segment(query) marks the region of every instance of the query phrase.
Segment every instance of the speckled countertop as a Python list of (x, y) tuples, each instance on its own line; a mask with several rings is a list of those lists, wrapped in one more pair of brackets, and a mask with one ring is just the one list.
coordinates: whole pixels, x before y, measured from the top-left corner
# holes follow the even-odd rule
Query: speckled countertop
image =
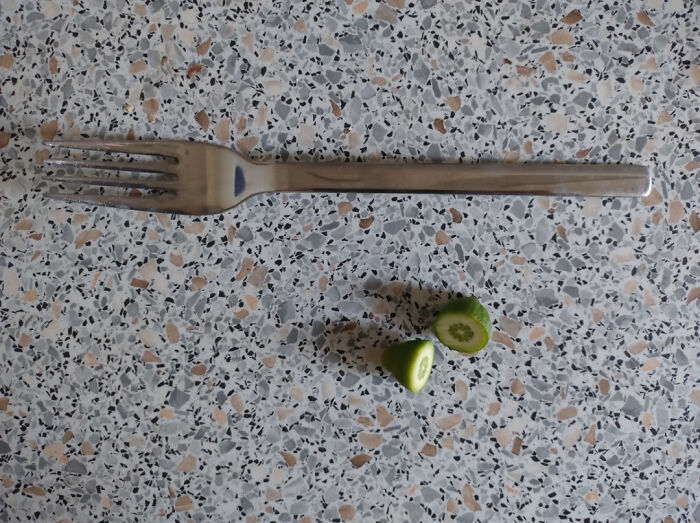
[[(520, 521), (588, 518), (613, 521), (699, 521), (700, 193), (699, 185), (700, 9), (692, 0), (629, 2), (573, 8), (564, 2), (438, 2), (434, 0), (187, 2), (125, 2), (1, 0), (0, 7), (0, 478), (0, 519), (60, 521), (437, 521)], [(220, 142), (258, 159), (406, 158), (470, 162), (479, 160), (641, 163), (655, 167), (654, 191), (642, 200), (364, 195), (270, 195), (253, 198), (232, 212), (201, 219), (59, 204), (42, 199), (41, 163), (49, 154), (40, 139), (80, 136), (184, 138)], [(380, 370), (376, 357), (387, 342), (426, 332), (435, 309), (459, 292), (477, 294), (493, 313), (495, 333), (487, 349), (471, 359), (440, 349), (430, 383), (420, 396), (406, 392)]]

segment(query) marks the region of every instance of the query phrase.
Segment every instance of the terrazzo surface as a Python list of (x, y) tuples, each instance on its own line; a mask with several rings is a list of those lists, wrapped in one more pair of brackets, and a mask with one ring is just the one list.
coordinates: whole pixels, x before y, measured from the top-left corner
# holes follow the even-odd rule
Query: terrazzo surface
[[(0, 519), (12, 521), (544, 521), (557, 520), (700, 522), (699, 475), (700, 159), (700, 10), (697, 3), (672, 0), (572, 6), (562, 2), (368, 1), (127, 2), (1, 0), (0, 5)], [(310, 160), (541, 161), (639, 163), (654, 167), (653, 193), (642, 199), (273, 194), (251, 198), (232, 212), (198, 219), (56, 203), (42, 198), (48, 151), (40, 142), (53, 137), (191, 138), (228, 145), (257, 160)], [(469, 359), (439, 346), (430, 383), (419, 396), (405, 391), (379, 368), (378, 353), (391, 341), (425, 335), (439, 305), (459, 294), (476, 294), (492, 313), (495, 332), (486, 350)]]

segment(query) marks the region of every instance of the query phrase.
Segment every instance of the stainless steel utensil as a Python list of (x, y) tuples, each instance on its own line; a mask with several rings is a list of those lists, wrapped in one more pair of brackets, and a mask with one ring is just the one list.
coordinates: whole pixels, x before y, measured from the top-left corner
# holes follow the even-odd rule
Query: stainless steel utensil
[[(49, 158), (44, 163), (51, 165), (138, 172), (152, 175), (127, 180), (92, 176), (49, 176), (46, 180), (63, 184), (91, 186), (111, 186), (161, 190), (162, 194), (140, 197), (48, 192), (47, 197), (68, 201), (150, 211), (197, 215), (220, 213), (234, 207), (252, 195), (267, 192), (358, 192), (504, 194), (591, 196), (645, 196), (651, 188), (650, 170), (646, 167), (630, 165), (560, 164), (494, 164), (350, 163), (258, 163), (249, 161), (228, 148), (206, 143), (179, 141), (128, 141), (94, 140), (79, 141), (59, 140), (45, 143), (50, 146), (153, 156), (154, 162), (101, 161)], [(155, 179), (153, 173), (167, 176)]]

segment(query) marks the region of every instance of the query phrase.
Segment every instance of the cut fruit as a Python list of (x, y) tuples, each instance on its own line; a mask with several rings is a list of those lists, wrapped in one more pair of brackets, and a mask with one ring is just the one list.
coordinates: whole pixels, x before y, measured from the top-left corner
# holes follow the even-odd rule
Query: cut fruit
[(406, 342), (394, 345), (386, 349), (382, 355), (382, 363), (385, 369), (394, 375), (397, 381), (413, 392), (418, 393), (423, 389), (427, 382), (431, 372), (434, 356), (434, 344), (430, 341), (416, 340)]
[(491, 335), (492, 327), (488, 312), (481, 304), (476, 297), (469, 297), (454, 300), (444, 307), (438, 316), (433, 326), (434, 331), (439, 340), (450, 349), (467, 353), (474, 353), (482, 349), (487, 343)]

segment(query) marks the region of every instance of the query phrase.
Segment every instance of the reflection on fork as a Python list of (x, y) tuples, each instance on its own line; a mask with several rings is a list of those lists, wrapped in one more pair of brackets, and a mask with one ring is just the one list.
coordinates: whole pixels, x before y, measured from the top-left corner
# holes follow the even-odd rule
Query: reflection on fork
[(144, 197), (79, 194), (50, 191), (46, 196), (66, 201), (150, 211), (184, 214), (211, 214), (220, 213), (236, 206), (252, 195), (267, 192), (311, 191), (318, 192), (358, 192), (500, 194), (590, 196), (645, 196), (652, 186), (649, 168), (632, 165), (560, 164), (507, 164), (335, 163), (256, 163), (243, 158), (232, 150), (212, 144), (182, 141), (50, 141), (46, 145), (67, 148), (152, 156), (156, 159), (150, 162), (104, 161), (48, 158), (45, 165), (137, 172), (146, 176), (126, 180), (91, 176), (50, 176), (45, 180), (64, 184), (86, 186), (109, 186), (125, 188), (154, 190), (162, 193)]

